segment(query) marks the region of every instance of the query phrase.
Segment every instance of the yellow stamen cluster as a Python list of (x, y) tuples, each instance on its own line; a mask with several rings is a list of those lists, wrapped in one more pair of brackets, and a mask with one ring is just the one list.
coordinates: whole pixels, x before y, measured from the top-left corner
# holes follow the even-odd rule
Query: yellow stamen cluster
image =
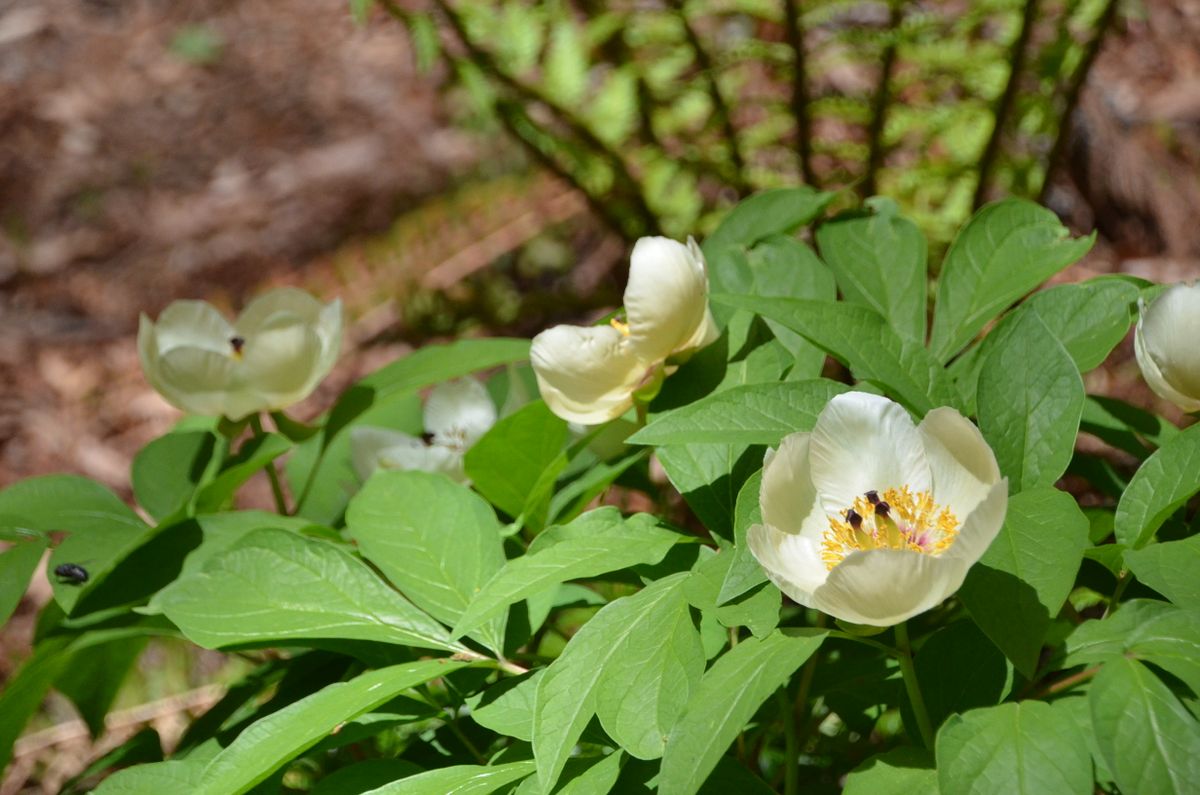
[(831, 570), (852, 552), (876, 549), (896, 549), (938, 555), (952, 545), (961, 524), (949, 509), (937, 505), (929, 492), (913, 492), (905, 486), (898, 489), (892, 488), (877, 494), (873, 492), (857, 497), (851, 507), (841, 515), (829, 517), (829, 528), (823, 536), (821, 555), (827, 569)]

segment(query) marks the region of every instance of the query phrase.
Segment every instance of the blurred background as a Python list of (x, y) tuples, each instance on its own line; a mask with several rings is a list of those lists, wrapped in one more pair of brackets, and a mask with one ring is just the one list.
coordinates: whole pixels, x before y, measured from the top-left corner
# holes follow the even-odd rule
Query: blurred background
[[(347, 351), (333, 376), (296, 414), (315, 417), (349, 381), (426, 341), (462, 334), (527, 334), (618, 302), (631, 241), (643, 234), (703, 235), (729, 206), (755, 190), (804, 183), (837, 192), (836, 210), (877, 194), (891, 196), (929, 235), (933, 270), (956, 228), (987, 200), (1014, 194), (1046, 203), (1080, 234), (1097, 230), (1100, 239), (1088, 258), (1058, 277), (1069, 282), (1112, 271), (1170, 282), (1200, 277), (1200, 0), (712, 0), (562, 1), (474, 0), (0, 0), (0, 485), (47, 472), (79, 472), (126, 496), (132, 454), (179, 417), (142, 380), (134, 342), (139, 312), (155, 315), (173, 299), (200, 296), (231, 312), (268, 285), (291, 283), (348, 304)], [(1088, 379), (1088, 388), (1172, 413), (1143, 388), (1128, 343)], [(29, 638), (21, 629), (0, 634), (0, 682), (10, 673)], [(42, 756), (37, 778), (52, 792), (58, 781)], [(191, 681), (203, 681), (204, 656), (186, 663)], [(163, 682), (157, 695), (184, 690), (187, 682)], [(1, 792), (21, 792), (17, 770)]]

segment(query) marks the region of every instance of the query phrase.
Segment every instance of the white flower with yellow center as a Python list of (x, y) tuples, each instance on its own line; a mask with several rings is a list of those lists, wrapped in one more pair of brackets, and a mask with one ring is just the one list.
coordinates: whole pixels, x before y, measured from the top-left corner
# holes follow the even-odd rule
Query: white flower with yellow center
[(342, 328), (341, 301), (324, 304), (298, 288), (277, 288), (251, 301), (232, 325), (212, 305), (198, 300), (173, 301), (154, 322), (143, 314), (140, 318), (138, 344), (141, 363), (146, 379), (168, 402), (184, 411), (199, 415), (222, 416), (236, 420), (257, 412), (278, 410), (303, 400), (331, 370), (339, 353)]
[(638, 239), (632, 253), (628, 284), (624, 296), (624, 322), (614, 319), (609, 325), (585, 327), (560, 325), (539, 333), (532, 342), (531, 360), (543, 399), (552, 411), (561, 418), (588, 426), (618, 418), (633, 405), (635, 393), (674, 371), (680, 359), (715, 340), (719, 336), (708, 307), (708, 281), (704, 257), (692, 239), (686, 245), (658, 236)]
[(390, 429), (366, 426), (351, 428), (351, 443), (352, 459), (356, 473), (364, 481), (377, 469), (419, 470), (444, 473), (459, 483), (468, 483), (464, 468), (465, 454), (497, 421), (496, 407), (482, 384), (473, 378), (464, 378), (438, 385), (431, 391), (424, 408), (425, 438), (420, 438)]
[(959, 589), (970, 566), (980, 558), (1001, 528), (1007, 505), (1007, 479), (1001, 478), (994, 455), (975, 426), (950, 407), (936, 408), (917, 426), (902, 407), (886, 398), (856, 391), (834, 397), (819, 416), (812, 432), (791, 434), (765, 460), (760, 498), (763, 523), (748, 529), (749, 548), (776, 586), (795, 601), (851, 623), (888, 627), (935, 606)]
[(1200, 305), (1200, 285), (1179, 284), (1168, 288), (1148, 306), (1141, 304), (1135, 335), (1135, 351), (1137, 360), (1146, 381), (1155, 393), (1187, 412), (1200, 411)]

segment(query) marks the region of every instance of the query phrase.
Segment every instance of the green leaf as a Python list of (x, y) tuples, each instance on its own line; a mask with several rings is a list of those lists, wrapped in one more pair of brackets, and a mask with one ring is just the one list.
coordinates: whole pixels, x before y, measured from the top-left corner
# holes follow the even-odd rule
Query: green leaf
[(1009, 199), (988, 205), (979, 211), (958, 234), (944, 260), (939, 279), (936, 308), (931, 332), (930, 347), (934, 358), (943, 362), (949, 360), (998, 313), (1056, 273), (1081, 258), (1091, 247), (1095, 237), (1070, 239), (1067, 230), (1051, 211), (1025, 200)]
[(519, 761), (493, 766), (463, 765), (452, 766), (424, 772), (383, 786), (363, 795), (487, 795), (507, 785), (526, 777), (534, 772), (534, 763), (530, 761)]
[(467, 702), (471, 709), (471, 718), (478, 724), (499, 734), (527, 741), (532, 738), (537, 683), (546, 669), (540, 668), (518, 678), (502, 679), (482, 694), (468, 698)]
[(1200, 534), (1182, 540), (1152, 544), (1141, 549), (1125, 551), (1124, 562), (1139, 580), (1165, 596), (1179, 606), (1200, 606), (1200, 580), (1196, 577), (1200, 569)]
[[(595, 690), (595, 711), (607, 734), (631, 755), (641, 759), (656, 759), (662, 755), (666, 737), (694, 692), (705, 667), (705, 655), (687, 603), (675, 585), (661, 587), (673, 590), (653, 607), (638, 615), (621, 637), (612, 645), (611, 658), (621, 663), (603, 668)], [(665, 578), (654, 584), (669, 582), (672, 578)]]
[(811, 430), (819, 413), (832, 397), (848, 390), (848, 386), (824, 379), (746, 385), (717, 392), (683, 407), (657, 415), (650, 423), (628, 439), (629, 444), (662, 445), (710, 443), (733, 445), (777, 445), (784, 436), (794, 432)]
[(637, 565), (658, 563), (681, 537), (659, 526), (655, 517), (643, 513), (623, 520), (616, 508), (606, 507), (585, 514), (569, 524), (550, 528), (539, 536), (526, 554), (509, 561), (482, 587), (455, 626), (453, 637), (459, 637), (473, 630), (511, 604), (572, 579), (588, 578)]
[(537, 400), (496, 423), (465, 455), (465, 468), (476, 489), (495, 505), (512, 517), (520, 516), (526, 506), (527, 497), (537, 484), (543, 472), (559, 455), (567, 439), (567, 424), (552, 413), (543, 401)]
[(185, 759), (138, 765), (118, 771), (104, 780), (94, 791), (94, 795), (159, 795), (160, 793), (195, 792), (203, 772), (203, 765), (194, 760)]
[(283, 765), (326, 736), (341, 724), (385, 703), (406, 690), (464, 667), (466, 663), (447, 660), (426, 660), (393, 666), (363, 674), (349, 681), (333, 684), (255, 722), (240, 732), (235, 740), (214, 757), (205, 768), (198, 786), (191, 791), (199, 795), (232, 795), (245, 792)]
[(1104, 619), (1088, 621), (1078, 626), (1066, 641), (1066, 667), (1082, 664), (1108, 663), (1118, 658), (1127, 657), (1143, 660), (1164, 669), (1184, 682), (1195, 692), (1200, 692), (1200, 661), (1195, 652), (1200, 645), (1200, 610), (1181, 608), (1156, 600), (1130, 600)]
[(656, 455), (671, 483), (710, 532), (727, 539), (732, 536), (733, 515), (738, 493), (746, 480), (761, 467), (762, 459), (761, 447), (742, 445), (684, 444), (660, 447), (656, 451)]
[(1077, 368), (1066, 351), (1037, 316), (1029, 315), (1021, 320), (1010, 336), (990, 353), (980, 373), (977, 403), (980, 430), (994, 451), (1001, 470), (1009, 479), (1010, 492), (1014, 494), (1033, 487), (1052, 485), (1065, 471), (1071, 459), (1085, 400), (1084, 385)]
[(819, 301), (739, 295), (713, 295), (712, 301), (753, 311), (770, 320), (774, 320), (799, 333), (850, 368), (858, 379), (876, 383), (889, 389), (900, 402), (922, 415), (936, 406), (953, 404), (956, 396), (944, 370), (919, 343), (901, 339), (878, 313), (866, 307), (843, 302), (833, 303)]
[(1106, 663), (1092, 683), (1088, 696), (1096, 738), (1103, 756), (1121, 792), (1131, 795), (1160, 795), (1193, 793), (1200, 778), (1200, 725), (1165, 685), (1143, 665), (1135, 660), (1118, 657)]
[(992, 706), (1001, 702), (1008, 680), (1008, 669), (1004, 656), (976, 625), (969, 621), (959, 621), (938, 630), (922, 644), (915, 657), (915, 668), (932, 725), (937, 728), (950, 714), (978, 707)]
[(432, 649), (461, 650), (447, 638), (446, 630), (389, 587), (364, 564), (342, 548), (326, 542), (309, 540), (284, 530), (264, 529), (249, 533), (232, 546), (210, 557), (200, 571), (178, 580), (157, 599), (162, 611), (194, 642), (207, 648), (293, 639), (344, 639), (378, 641)]
[(790, 233), (818, 218), (835, 194), (817, 191), (807, 186), (793, 188), (784, 188), (762, 191), (740, 202), (724, 217), (718, 227), (704, 242), (703, 248), (707, 258), (725, 246), (752, 246), (759, 241), (772, 235)]
[(322, 428), (318, 425), (307, 425), (290, 417), (282, 411), (271, 411), (270, 415), (278, 432), (294, 443), (301, 443), (321, 432)]
[(662, 795), (688, 795), (697, 792), (725, 752), (763, 702), (782, 685), (820, 647), (826, 633), (813, 630), (779, 630), (763, 639), (752, 638), (744, 640), (717, 660), (706, 673), (683, 715), (669, 735), (663, 759), (658, 792)]
[(910, 747), (900, 747), (872, 757), (855, 769), (847, 776), (842, 795), (938, 795), (938, 781), (931, 754), (927, 750)]
[(587, 89), (589, 65), (587, 58), (587, 51), (577, 26), (572, 18), (562, 18), (555, 23), (550, 35), (550, 41), (542, 71), (542, 84), (546, 95), (566, 108), (579, 105)]
[(936, 746), (938, 782), (941, 792), (1016, 795), (1042, 795), (1046, 793), (1091, 795), (1092, 791), (1092, 765), (1084, 734), (1067, 712), (1040, 701), (1024, 701), (969, 711), (950, 718), (938, 732)]
[(95, 738), (104, 732), (105, 718), (128, 674), (146, 646), (148, 638), (143, 637), (123, 638), (94, 646), (85, 654), (76, 655), (69, 666), (65, 667), (54, 682), (54, 688), (70, 698)]
[[(476, 494), (443, 475), (412, 471), (384, 471), (374, 474), (350, 504), (346, 515), (348, 533), (358, 544), (364, 557), (374, 563), (408, 598), (439, 621), (451, 626), (460, 619), (477, 591), (505, 565), (501, 528), (490, 505)], [(481, 628), (478, 638), (496, 653), (501, 653), (507, 616), (501, 613)]]
[(0, 553), (0, 626), (4, 625), (15, 611), (28, 587), (31, 578), (38, 565), (47, 546), (47, 538), (40, 536), (36, 536), (25, 541), (19, 541)]
[(730, 553), (734, 556), (726, 572), (716, 600), (718, 604), (724, 604), (767, 580), (764, 570), (750, 551), (746, 538), (749, 527), (762, 522), (760, 500), (762, 475), (760, 470), (748, 479), (739, 492), (736, 503), (734, 522), (734, 546)]
[[(543, 793), (552, 790), (571, 751), (604, 698), (605, 728), (617, 731), (641, 752), (653, 751), (654, 737), (646, 735), (656, 727), (661, 732), (667, 731), (685, 704), (704, 663), (702, 652), (697, 658), (695, 633), (676, 635), (681, 659), (675, 667), (668, 656), (657, 655), (651, 647), (654, 636), (681, 628), (679, 612), (688, 610), (680, 592), (687, 575), (681, 573), (658, 580), (636, 594), (613, 601), (604, 607), (573, 636), (562, 653), (546, 670), (537, 685), (533, 730), (533, 747)], [(650, 704), (631, 704), (612, 690), (623, 685), (639, 688), (639, 696), (650, 699)], [(628, 654), (644, 660), (651, 668), (641, 675), (624, 664)], [(610, 662), (619, 670), (610, 671)]]
[[(554, 791), (554, 795), (606, 795), (613, 791), (627, 757), (620, 750), (605, 756), (584, 758), (576, 757), (568, 760), (560, 777), (560, 784)], [(511, 795), (534, 795), (541, 791), (540, 780), (534, 775), (523, 781)]]
[(893, 202), (875, 199), (875, 214), (864, 217), (839, 217), (823, 224), (816, 230), (816, 239), (822, 257), (833, 271), (846, 300), (870, 307), (883, 317), (901, 338), (924, 344), (926, 331), (926, 298), (927, 248), (925, 238), (915, 223), (897, 213)]
[(1087, 541), (1088, 521), (1070, 495), (1050, 488), (1041, 488), (1011, 496), (1002, 529), (985, 554), (969, 571), (959, 595), (975, 622), (1024, 675), (1032, 676), (1045, 635), (1073, 587)]
[(293, 448), (292, 442), (280, 434), (268, 433), (246, 441), (234, 456), (229, 459), (219, 474), (198, 492), (195, 499), (197, 512), (211, 512), (220, 510), (228, 504), (237, 490), (255, 474), (273, 464), (274, 460)]
[(132, 467), (132, 487), (138, 503), (156, 520), (161, 520), (186, 506), (203, 479), (216, 446), (216, 436), (208, 430), (170, 433), (152, 441), (140, 450), (134, 459)]
[(18, 517), (22, 527), (45, 532), (64, 531), (70, 533), (51, 554), (47, 567), (51, 573), (59, 564), (72, 563), (84, 566), (89, 573), (89, 580), (82, 585), (62, 584), (51, 578), (55, 600), (69, 615), (81, 599), (88, 593), (122, 560), (155, 532), (116, 496), (100, 485), (81, 477), (69, 475), (53, 475), (20, 481), (0, 491), (0, 517)]
[(387, 758), (385, 759), (370, 759), (343, 767), (320, 779), (308, 795), (359, 795), (390, 783), (422, 772), (420, 767), (411, 762), (401, 759)]
[[(752, 278), (752, 286), (748, 289), (734, 290), (758, 295), (836, 301), (837, 289), (833, 274), (808, 246), (793, 237), (774, 235), (759, 242), (747, 255), (747, 262)], [(798, 334), (775, 321), (767, 320), (770, 330), (791, 355), (794, 362), (790, 378), (809, 378), (820, 374), (826, 355)]]
[(1179, 428), (1164, 418), (1114, 398), (1088, 395), (1081, 421), (1081, 430), (1092, 434), (1116, 448), (1126, 451), (1140, 459), (1145, 458), (1151, 451), (1151, 447), (1160, 447), (1179, 433)]
[(1138, 549), (1146, 545), (1166, 519), (1200, 490), (1200, 425), (1194, 425), (1175, 436), (1144, 461), (1131, 480), (1118, 505), (1114, 525), (1114, 531), (1117, 541), (1133, 549)]

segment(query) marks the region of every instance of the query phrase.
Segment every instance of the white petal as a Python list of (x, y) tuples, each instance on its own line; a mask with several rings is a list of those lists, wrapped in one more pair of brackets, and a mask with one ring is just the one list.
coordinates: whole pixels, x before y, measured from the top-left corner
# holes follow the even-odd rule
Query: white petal
[(272, 409), (279, 409), (303, 400), (314, 388), (324, 374), (318, 370), (321, 362), (321, 342), (313, 326), (303, 323), (294, 317), (277, 315), (271, 322), (245, 337), (242, 360), (250, 387), (266, 397)]
[(1196, 344), (1200, 337), (1200, 287), (1177, 285), (1168, 289), (1147, 307), (1142, 306), (1135, 332), (1135, 353), (1146, 382), (1157, 394), (1186, 411), (1200, 410), (1200, 347)]
[(747, 543), (751, 552), (775, 585), (793, 600), (805, 606), (814, 606), (812, 593), (826, 581), (829, 572), (821, 560), (817, 544), (809, 537), (785, 532), (766, 524), (752, 525), (747, 532)]
[(154, 386), (170, 403), (187, 412), (207, 416), (226, 416), (232, 419), (239, 419), (247, 414), (264, 409), (260, 398), (247, 392), (242, 384), (237, 364), (227, 355), (195, 347), (176, 347), (158, 358)]
[(230, 339), (236, 335), (234, 328), (213, 306), (204, 301), (190, 300), (173, 301), (160, 315), (154, 326), (158, 353), (162, 354), (179, 347), (193, 347), (224, 354), (232, 353)]
[[(275, 322), (280, 315), (284, 315), (314, 327), (322, 323), (322, 313), (327, 307), (304, 290), (292, 287), (283, 287), (270, 290), (252, 300), (243, 310), (235, 323), (238, 333), (248, 337), (262, 328)], [(340, 305), (336, 317), (340, 322)]]
[(818, 522), (825, 525), (825, 512), (821, 505), (815, 488), (812, 483), (809, 470), (809, 433), (795, 433), (784, 438), (777, 450), (769, 451), (764, 461), (760, 499), (763, 522), (783, 532), (795, 534), (799, 533), (806, 520), (815, 514)]
[(630, 336), (630, 343), (645, 361), (657, 362), (686, 347), (696, 347), (710, 332), (705, 323), (711, 320), (708, 315), (708, 282), (704, 261), (698, 250), (664, 237), (646, 237), (638, 240), (633, 249), (628, 283), (623, 297)]
[(627, 343), (621, 332), (611, 326), (581, 327), (563, 325), (543, 331), (533, 339), (530, 356), (542, 397), (555, 414), (568, 421), (588, 425), (601, 423), (618, 417), (632, 406), (632, 394), (646, 373), (648, 365), (640, 360)]
[(884, 397), (861, 392), (849, 392), (834, 397), (821, 412), (811, 435), (810, 446), (811, 477), (828, 514), (842, 514), (856, 498), (871, 490), (882, 491), (888, 488), (906, 486), (915, 492), (929, 490), (931, 477), (920, 436), (906, 411), (898, 404)]
[(403, 432), (385, 428), (366, 426), (355, 426), (350, 429), (351, 460), (356, 473), (363, 482), (380, 466), (381, 455), (387, 450), (399, 447), (425, 447), (424, 443), (419, 439)]
[(1003, 524), (1007, 508), (1008, 490), (1008, 479), (1003, 479), (991, 487), (986, 496), (962, 522), (958, 534), (950, 548), (943, 553), (941, 557), (958, 559), (968, 568), (980, 559), (997, 536)]
[(918, 426), (932, 478), (934, 500), (940, 505), (950, 508), (960, 522), (983, 500), (993, 485), (1001, 479), (994, 454), (976, 427), (950, 406), (931, 410)]
[(318, 380), (322, 379), (333, 369), (340, 353), (343, 325), (342, 305), (340, 299), (324, 306), (321, 311), (315, 329), (321, 342), (321, 354), (315, 370), (318, 374)]
[(468, 377), (439, 384), (431, 391), (424, 408), (424, 429), (435, 436), (435, 443), (450, 447), (458, 447), (464, 452), (495, 424), (497, 417), (496, 408), (483, 384), (473, 378)]
[(457, 482), (465, 482), (466, 478), (463, 463), (464, 457), (461, 453), (439, 445), (426, 445), (415, 439), (417, 444), (402, 444), (381, 451), (379, 458), (380, 467), (386, 469), (417, 470), (446, 474)]
[(936, 606), (960, 587), (968, 567), (960, 561), (906, 550), (877, 549), (850, 554), (831, 571), (824, 585), (815, 591), (813, 607), (844, 621), (874, 626), (891, 626)]

